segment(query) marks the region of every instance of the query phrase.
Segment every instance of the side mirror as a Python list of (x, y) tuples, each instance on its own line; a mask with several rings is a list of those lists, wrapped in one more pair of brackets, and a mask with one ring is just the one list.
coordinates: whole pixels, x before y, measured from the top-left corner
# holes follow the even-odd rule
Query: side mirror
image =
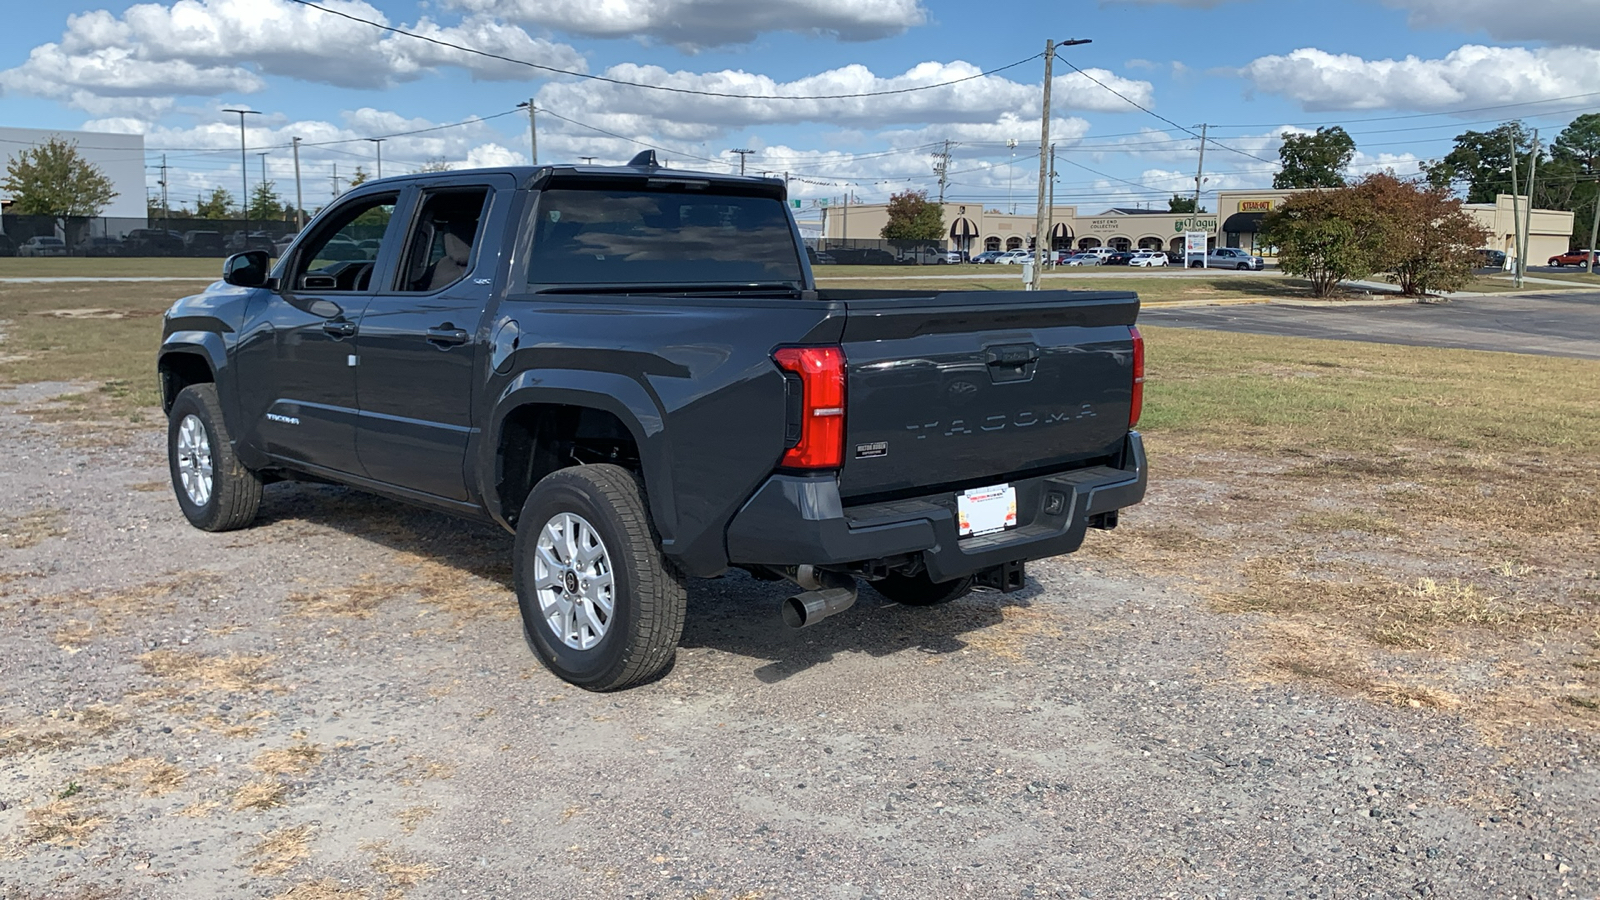
[(229, 256), (224, 262), (222, 279), (226, 284), (242, 287), (259, 287), (265, 285), (268, 279), (269, 265), (269, 254), (262, 250), (251, 250)]

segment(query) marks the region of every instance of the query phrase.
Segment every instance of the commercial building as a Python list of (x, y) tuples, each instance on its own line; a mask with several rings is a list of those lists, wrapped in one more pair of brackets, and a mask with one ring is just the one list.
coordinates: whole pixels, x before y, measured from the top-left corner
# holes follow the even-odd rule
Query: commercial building
[[(1234, 247), (1269, 257), (1273, 251), (1258, 238), (1263, 218), (1296, 190), (1219, 191), (1216, 212), (1195, 215), (1129, 208), (1111, 208), (1094, 215), (1079, 214), (1077, 206), (1055, 206), (1046, 222), (1052, 249), (1090, 249), (1106, 245), (1119, 250), (1151, 248), (1182, 252), (1185, 232), (1200, 231), (1211, 235), (1210, 246)], [(947, 248), (972, 252), (1030, 248), (1037, 223), (1034, 214), (1013, 214), (955, 201), (943, 203)], [(889, 218), (886, 204), (833, 206), (826, 211), (820, 231), (828, 241), (877, 239)], [(1567, 249), (1573, 223), (1573, 212), (1534, 209), (1530, 220), (1529, 259), (1535, 265)], [(1501, 194), (1493, 204), (1466, 204), (1464, 208), (1491, 234), (1486, 246), (1514, 256), (1513, 197)], [(1527, 197), (1516, 197), (1514, 203), (1519, 215), (1526, 212)]]
[[(1217, 217), (1209, 214), (1193, 215), (1141, 209), (1113, 208), (1094, 215), (1080, 215), (1076, 206), (1058, 205), (1051, 209), (1046, 228), (1052, 249), (1090, 249), (1106, 245), (1120, 250), (1149, 248), (1182, 251), (1185, 231), (1217, 232)], [(1034, 214), (1013, 214), (975, 204), (948, 202), (942, 205), (948, 248), (976, 253), (988, 250), (1010, 250), (1031, 246), (1037, 223)], [(887, 204), (830, 206), (821, 228), (826, 240), (878, 239), (888, 219)]]
[[(1271, 248), (1259, 240), (1259, 231), (1266, 214), (1276, 208), (1297, 190), (1221, 191), (1217, 198), (1219, 226), (1217, 242), (1223, 246), (1241, 248), (1258, 255), (1271, 255)], [(1495, 203), (1465, 204), (1464, 209), (1491, 234), (1484, 248), (1504, 251), (1509, 259), (1515, 258), (1516, 218), (1527, 214), (1528, 197), (1500, 194)], [(1529, 260), (1532, 265), (1541, 264), (1550, 257), (1566, 251), (1572, 233), (1574, 214), (1568, 211), (1534, 209), (1529, 224)]]
[[(76, 143), (79, 156), (102, 171), (110, 179), (117, 195), (100, 215), (110, 218), (146, 219), (147, 206), (144, 135), (4, 127), (0, 127), (0, 155), (8, 162), (21, 151), (30, 149), (53, 138), (58, 138)], [(9, 203), (10, 199), (0, 187), (0, 203)]]

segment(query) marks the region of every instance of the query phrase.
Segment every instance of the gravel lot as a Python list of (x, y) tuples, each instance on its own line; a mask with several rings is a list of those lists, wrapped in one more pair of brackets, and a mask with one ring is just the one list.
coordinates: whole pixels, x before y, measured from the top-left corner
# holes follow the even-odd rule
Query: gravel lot
[[(253, 530), (213, 536), (187, 527), (169, 493), (158, 417), (115, 425), (26, 412), (74, 386), (32, 385), (0, 393), (0, 835), (0, 897), (566, 898), (1325, 897), (1600, 897), (1600, 775), (1593, 729), (1484, 730), (1452, 711), (1387, 705), (1254, 676), (1239, 661), (1238, 642), (1253, 618), (1212, 612), (1182, 581), (1082, 555), (1031, 566), (1028, 591), (977, 595), (939, 609), (902, 609), (865, 590), (857, 608), (804, 632), (784, 631), (776, 612), (784, 589), (736, 575), (695, 584), (677, 667), (659, 682), (617, 695), (586, 695), (547, 675), (524, 645), (508, 586), (509, 535), (338, 488), (274, 485)], [(1149, 507), (1123, 519), (1131, 530), (1151, 523)]]

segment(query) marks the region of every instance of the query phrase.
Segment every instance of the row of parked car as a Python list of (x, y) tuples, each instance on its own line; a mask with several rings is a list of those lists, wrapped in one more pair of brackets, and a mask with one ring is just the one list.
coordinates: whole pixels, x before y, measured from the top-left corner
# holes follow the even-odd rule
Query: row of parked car
[[(1183, 253), (1149, 249), (1120, 251), (1105, 247), (1079, 251), (1057, 250), (1049, 261), (1057, 266), (1082, 266), (1125, 265), (1133, 267), (1165, 267), (1169, 265), (1181, 266), (1185, 262)], [(1204, 259), (1196, 258), (1189, 260), (1190, 267), (1200, 267), (1258, 271), (1264, 269), (1264, 259), (1236, 248), (1214, 248)], [(972, 258), (972, 263), (1005, 265), (1012, 264), (1019, 265), (1034, 258), (1034, 251), (1025, 248), (1006, 251), (986, 251)]]
[[(264, 231), (224, 233), (212, 230), (193, 230), (182, 232), (161, 229), (139, 228), (121, 236), (105, 235), (87, 235), (70, 246), (63, 238), (52, 236), (34, 236), (17, 243), (5, 235), (0, 235), (0, 256), (39, 257), (83, 256), (90, 257), (156, 257), (169, 256), (220, 257), (246, 250), (265, 250), (277, 256), (288, 244), (294, 235), (280, 235)], [(368, 258), (356, 249), (350, 259)]]

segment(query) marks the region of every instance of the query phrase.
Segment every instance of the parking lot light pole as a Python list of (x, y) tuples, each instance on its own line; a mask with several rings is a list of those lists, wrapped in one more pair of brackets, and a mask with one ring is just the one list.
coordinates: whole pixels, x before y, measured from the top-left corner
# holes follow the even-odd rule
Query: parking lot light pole
[(228, 108), (221, 111), (228, 113), (235, 113), (239, 115), (241, 150), (241, 171), (242, 183), (241, 208), (244, 224), (244, 231), (247, 240), (249, 229), (249, 209), (248, 176), (245, 116), (251, 114), (260, 115), (260, 111)]
[(367, 138), (366, 140), (375, 143), (376, 153), (376, 178), (383, 178), (382, 169), (381, 144), (386, 138)]
[(296, 232), (304, 229), (304, 207), (302, 191), (301, 173), (299, 157), (300, 137), (292, 137), (293, 147), (296, 192)]

